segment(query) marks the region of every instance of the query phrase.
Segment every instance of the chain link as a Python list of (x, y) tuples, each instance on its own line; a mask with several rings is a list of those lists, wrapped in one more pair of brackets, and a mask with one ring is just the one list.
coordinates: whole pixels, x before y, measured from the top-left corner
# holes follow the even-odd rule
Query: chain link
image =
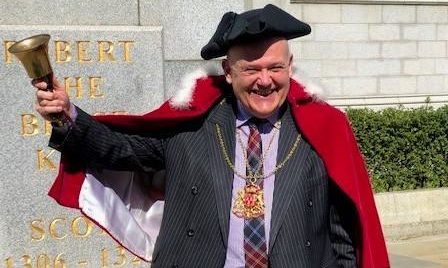
[(262, 179), (270, 177), (282, 168), (283, 168), (287, 161), (289, 160), (296, 150), (298, 146), (301, 139), (301, 137), (300, 132), (298, 135), (291, 149), (283, 160), (276, 166), (274, 170), (267, 175), (265, 176), (262, 174), (257, 174), (243, 175), (238, 172), (235, 167), (232, 163), (228, 154), (227, 151), (222, 135), (221, 129), (218, 124), (215, 124), (218, 138), (218, 141), (220, 145), (221, 150), (223, 154), (224, 159), (227, 164), (233, 171), (237, 176), (247, 181), (248, 180), (252, 182), (253, 180), (257, 181), (258, 179)]

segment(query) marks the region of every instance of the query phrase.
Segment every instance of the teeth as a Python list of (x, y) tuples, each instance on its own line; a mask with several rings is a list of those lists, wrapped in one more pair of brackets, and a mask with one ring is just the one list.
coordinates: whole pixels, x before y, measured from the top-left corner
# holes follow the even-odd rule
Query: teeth
[(275, 91), (271, 89), (272, 90), (254, 90), (250, 93), (253, 93), (261, 96), (265, 96), (269, 95), (273, 92)]
[(261, 95), (265, 96), (270, 94), (271, 93), (273, 92), (271, 91), (261, 91), (257, 93), (260, 95)]
[(274, 91), (272, 90), (257, 90), (255, 91), (252, 92), (259, 95), (268, 95), (272, 93)]

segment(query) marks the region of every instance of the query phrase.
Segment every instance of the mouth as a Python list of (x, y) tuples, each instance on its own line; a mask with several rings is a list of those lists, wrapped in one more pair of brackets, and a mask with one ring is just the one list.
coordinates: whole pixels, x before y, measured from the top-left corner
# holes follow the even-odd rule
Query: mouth
[(275, 91), (277, 90), (274, 89), (255, 89), (250, 91), (251, 94), (255, 94), (265, 97), (269, 95)]

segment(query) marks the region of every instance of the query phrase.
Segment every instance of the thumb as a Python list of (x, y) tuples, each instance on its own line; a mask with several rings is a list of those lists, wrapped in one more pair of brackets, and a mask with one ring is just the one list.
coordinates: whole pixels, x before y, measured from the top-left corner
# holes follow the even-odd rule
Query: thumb
[(65, 90), (63, 86), (59, 81), (56, 76), (53, 76), (53, 89), (54, 91), (58, 91)]

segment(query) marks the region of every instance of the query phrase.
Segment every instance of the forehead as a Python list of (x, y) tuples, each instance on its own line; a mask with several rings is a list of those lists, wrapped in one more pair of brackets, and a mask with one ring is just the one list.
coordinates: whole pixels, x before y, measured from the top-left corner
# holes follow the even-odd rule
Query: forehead
[(261, 59), (286, 60), (288, 59), (290, 54), (287, 40), (283, 38), (272, 38), (243, 44), (236, 45), (231, 47), (228, 52), (227, 57), (231, 62), (242, 61), (240, 60), (251, 62)]

